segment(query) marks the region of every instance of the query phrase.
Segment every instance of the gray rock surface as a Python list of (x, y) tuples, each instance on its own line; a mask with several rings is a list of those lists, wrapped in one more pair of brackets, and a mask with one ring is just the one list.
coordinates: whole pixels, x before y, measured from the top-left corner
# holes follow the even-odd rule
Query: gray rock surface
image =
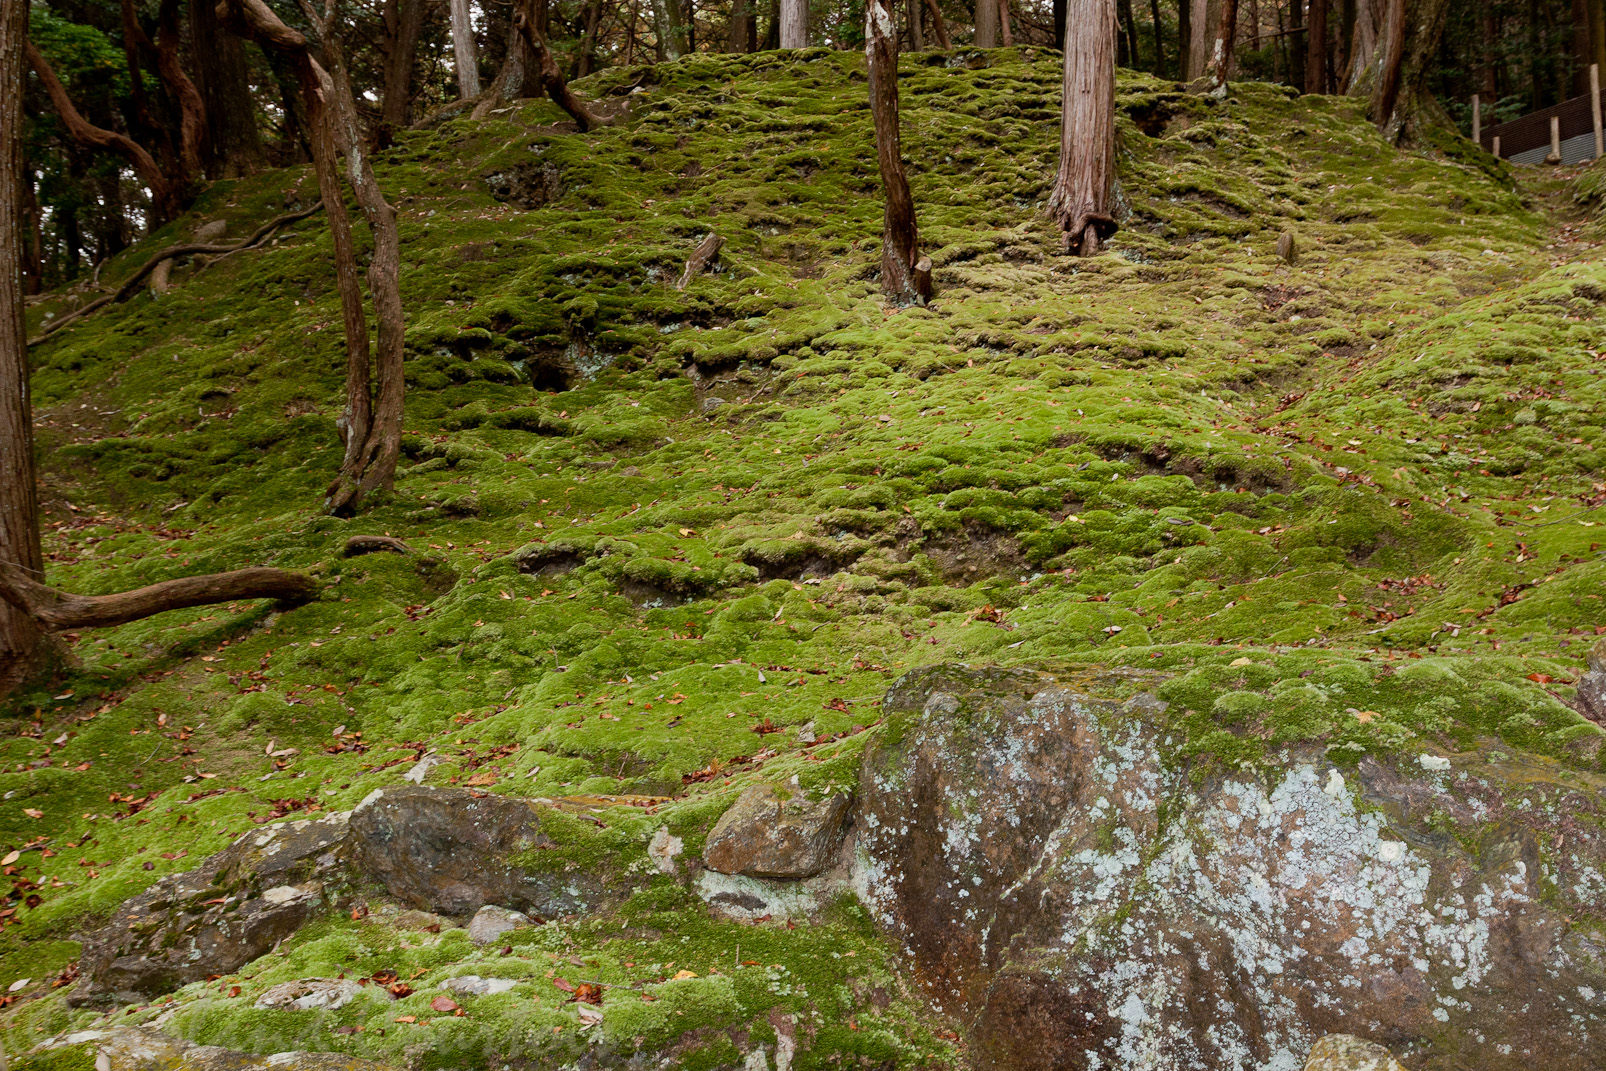
[(470, 940), (477, 945), (488, 944), (517, 929), (530, 927), (536, 923), (525, 913), (494, 905), (486, 905), (478, 910), (467, 927)]
[(243, 1053), (214, 1046), (199, 1046), (151, 1028), (117, 1026), (109, 1029), (77, 1031), (44, 1041), (34, 1052), (44, 1054), (66, 1049), (81, 1048), (105, 1057), (112, 1071), (392, 1071), (391, 1066), (334, 1052), (296, 1051), (262, 1054)]
[(1407, 1064), (1464, 1071), (1600, 1071), (1606, 1064), (1606, 778), (1504, 750), (1453, 756), (1449, 764), (1363, 757), (1357, 769), (1336, 770), (1318, 748), (1290, 749), (1265, 773), (1199, 772), (1161, 759), (1159, 704), (1135, 673), (1056, 678), (1043, 672), (938, 666), (903, 677), (883, 702), (888, 722), (864, 757), (859, 818), (861, 879), (876, 919), (911, 952), (918, 976), (945, 1008), (968, 1022), (976, 1067), (1030, 1071), (1095, 1066), (1233, 1071), (1300, 1066), (1318, 1036), (1345, 1033), (1398, 1041)]
[(1304, 1071), (1406, 1071), (1388, 1049), (1376, 1043), (1346, 1034), (1325, 1035), (1315, 1043), (1304, 1067)]
[(344, 1006), (360, 993), (361, 989), (357, 982), (348, 979), (310, 978), (275, 985), (261, 994), (254, 1004), (258, 1009), (309, 1010), (316, 1009), (333, 1010)]
[(723, 874), (798, 880), (818, 875), (833, 863), (842, 842), (851, 801), (845, 793), (836, 793), (815, 802), (796, 788), (761, 783), (747, 788), (719, 819), (707, 839), (703, 855), (706, 866)]
[(443, 988), (460, 994), (481, 996), (501, 993), (510, 991), (518, 985), (518, 980), (505, 978), (486, 978), (475, 975), (467, 975), (449, 979), (442, 983)]
[(1606, 725), (1606, 637), (1595, 643), (1587, 657), (1588, 670), (1577, 682), (1575, 706), (1582, 715), (1599, 724)]
[(192, 871), (168, 876), (121, 906), (106, 925), (85, 936), (80, 968), (87, 981), (72, 994), (75, 1004), (102, 998), (130, 1001), (159, 995), (208, 976), (231, 973), (266, 952), (310, 919), (344, 877), (338, 854), (347, 834), (348, 816), (342, 812), (319, 819), (287, 822), (254, 829)]
[(575, 913), (602, 896), (597, 877), (555, 866), (543, 866), (538, 853), (557, 847), (542, 831), (540, 803), (468, 790), (408, 785), (375, 791), (352, 812), (347, 858), (363, 879), (383, 885), (392, 896), (416, 908), (453, 915), (469, 915), (487, 904), (498, 904), (545, 917)]

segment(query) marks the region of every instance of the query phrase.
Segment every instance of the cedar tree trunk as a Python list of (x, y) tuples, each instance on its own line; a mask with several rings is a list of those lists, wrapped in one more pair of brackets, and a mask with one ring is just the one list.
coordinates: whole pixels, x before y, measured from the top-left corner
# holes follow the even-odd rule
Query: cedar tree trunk
[(1118, 227), (1109, 208), (1114, 178), (1115, 125), (1114, 102), (1116, 13), (1114, 0), (1069, 0), (1066, 24), (1066, 46), (1063, 56), (1062, 130), (1058, 171), (1047, 210), (1061, 224), (1066, 252), (1082, 256), (1093, 255)]
[(808, 47), (808, 0), (779, 0), (779, 48), (784, 49), (800, 49)]
[[(1370, 98), (1370, 116), (1387, 138), (1396, 143), (1414, 142), (1422, 128), (1429, 125), (1449, 125), (1449, 120), (1427, 87), (1428, 75), (1443, 38), (1450, 0), (1384, 0), (1381, 25), (1375, 33), (1357, 32), (1350, 95)], [(1357, 31), (1370, 29), (1358, 21)]]
[(584, 133), (596, 129), (600, 124), (597, 118), (591, 114), (585, 104), (570, 89), (551, 51), (525, 11), (517, 11), (514, 15), (515, 25), (524, 36), (536, 59), (539, 77), (550, 98), (555, 103), (574, 119), (580, 132)]
[(202, 156), (207, 127), (205, 107), (200, 93), (183, 68), (179, 60), (180, 32), (178, 17), (178, 0), (161, 0), (155, 46), (159, 75), (170, 94), (177, 99), (180, 109), (180, 157), (184, 174), (177, 182), (186, 188), (195, 176), (201, 173), (203, 166)]
[(932, 295), (931, 262), (920, 255), (914, 207), (901, 156), (897, 64), (897, 27), (887, 0), (868, 0), (865, 32), (870, 102), (874, 121), (878, 159), (885, 195), (882, 260), (882, 291), (889, 299), (900, 304), (925, 303)]
[(997, 48), (999, 37), (999, 13), (995, 0), (976, 0), (974, 23), (974, 46), (981, 48)]
[(478, 66), (478, 57), (468, 0), (450, 0), (450, 22), (457, 79), (461, 98), (468, 99), (479, 96), (481, 90)]
[[(1327, 71), (1327, 53), (1328, 7), (1327, 0), (1310, 0), (1310, 16), (1305, 67), (1305, 93), (1322, 94), (1328, 92)], [(1301, 0), (1293, 0), (1297, 4)]]
[(674, 61), (685, 55), (689, 49), (685, 25), (680, 8), (680, 0), (653, 0), (654, 24), (659, 47), (665, 60)]
[(389, 133), (404, 128), (411, 122), (412, 77), (426, 9), (424, 0), (385, 0), (382, 9), (383, 93), (381, 127)]
[(188, 6), (190, 38), (189, 56), (196, 86), (200, 93), (207, 122), (207, 135), (203, 141), (203, 159), (207, 178), (231, 178), (253, 173), (264, 164), (264, 152), (256, 120), (256, 105), (250, 88), (249, 69), (242, 43), (220, 25), (212, 0), (191, 0)]
[[(0, 5), (0, 559), (38, 574), (43, 564), (39, 535), (28, 367), (21, 288), (22, 214), (18, 199), (23, 171), (23, 101), (24, 47), (28, 24), (28, 4), (8, 0)], [(0, 600), (0, 695), (37, 673), (47, 653), (46, 637), (32, 617)]]
[(1233, 58), (1238, 16), (1238, 0), (1222, 0), (1220, 7), (1220, 18), (1211, 49), (1208, 71), (1208, 91), (1213, 95), (1225, 96)]

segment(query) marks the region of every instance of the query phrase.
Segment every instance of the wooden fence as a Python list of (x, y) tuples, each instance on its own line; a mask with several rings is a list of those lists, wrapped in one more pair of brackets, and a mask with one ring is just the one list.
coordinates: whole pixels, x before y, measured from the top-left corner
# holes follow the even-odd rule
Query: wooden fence
[(1551, 163), (1574, 164), (1603, 156), (1602, 109), (1598, 66), (1590, 65), (1590, 92), (1511, 121), (1485, 128), (1481, 127), (1480, 98), (1473, 96), (1473, 138), (1485, 149), (1514, 163), (1529, 164)]

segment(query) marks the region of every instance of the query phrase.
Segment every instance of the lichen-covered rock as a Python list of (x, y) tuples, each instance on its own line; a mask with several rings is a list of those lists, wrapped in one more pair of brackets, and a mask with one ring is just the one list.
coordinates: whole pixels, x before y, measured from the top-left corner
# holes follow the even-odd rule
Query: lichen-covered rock
[(358, 983), (349, 979), (323, 978), (309, 978), (283, 983), (270, 987), (257, 998), (255, 1006), (260, 1009), (308, 1010), (312, 1009), (335, 1010), (350, 1002), (362, 990)]
[(575, 870), (539, 867), (538, 853), (559, 847), (541, 829), (542, 806), (537, 802), (467, 790), (407, 786), (376, 790), (352, 812), (348, 858), (363, 878), (383, 885), (392, 896), (415, 907), (455, 915), (468, 915), (489, 902), (547, 917), (574, 913), (601, 896), (596, 877)]
[(814, 801), (795, 788), (760, 783), (747, 788), (722, 815), (708, 836), (703, 855), (707, 867), (724, 874), (766, 878), (801, 879), (816, 876), (832, 864), (842, 843), (850, 802), (848, 795), (838, 792)]
[(1134, 673), (1057, 677), (1037, 671), (933, 667), (904, 677), (886, 697), (887, 724), (863, 761), (860, 853), (863, 886), (878, 920), (906, 946), (935, 997), (970, 1022), (976, 1065), (982, 1068), (1122, 1067), (1131, 1069), (1296, 1067), (1319, 1035), (1350, 1032), (1400, 1043), (1403, 1055), (1474, 1071), (1599, 1070), (1606, 1050), (1606, 942), (1599, 936), (1606, 907), (1606, 781), (1505, 751), (1452, 757), (1448, 771), (1369, 757), (1346, 773), (1313, 748), (1288, 750), (1265, 773), (1224, 775), (1165, 760), (1155, 727), (1161, 707)]
[(193, 870), (167, 877), (119, 907), (105, 926), (85, 937), (80, 968), (87, 981), (72, 996), (75, 1004), (98, 999), (133, 1000), (162, 994), (210, 975), (228, 974), (263, 954), (306, 922), (325, 902), (343, 875), (338, 852), (347, 834), (349, 815), (340, 812), (320, 819), (285, 822), (252, 830)]
[(106, 1058), (112, 1071), (392, 1071), (388, 1065), (335, 1052), (297, 1051), (256, 1054), (234, 1051), (215, 1046), (199, 1046), (150, 1028), (117, 1026), (110, 1029), (78, 1031), (44, 1041), (35, 1052), (43, 1055), (71, 1049), (85, 1050)]
[(477, 945), (487, 944), (516, 929), (530, 927), (535, 923), (527, 914), (495, 905), (485, 905), (477, 911), (467, 927), (470, 940)]
[(1321, 1037), (1313, 1047), (1304, 1067), (1304, 1071), (1406, 1071), (1388, 1049), (1376, 1043), (1349, 1034), (1334, 1034)]

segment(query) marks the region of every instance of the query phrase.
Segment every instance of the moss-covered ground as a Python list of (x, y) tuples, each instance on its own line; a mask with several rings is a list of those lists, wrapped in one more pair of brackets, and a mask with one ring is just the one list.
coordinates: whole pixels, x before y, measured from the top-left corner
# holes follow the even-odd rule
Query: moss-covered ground
[[(642, 871), (647, 838), (665, 822), (695, 851), (720, 810), (754, 777), (849, 787), (889, 679), (934, 660), (1115, 663), (1160, 669), (1178, 761), (1256, 767), (1289, 741), (1323, 740), (1337, 757), (1496, 740), (1598, 770), (1602, 733), (1566, 705), (1605, 614), (1602, 317), (1606, 267), (1588, 211), (1604, 179), (1511, 170), (1453, 139), (1405, 153), (1383, 142), (1353, 102), (1242, 83), (1220, 104), (1132, 74), (1118, 88), (1122, 229), (1100, 258), (1068, 260), (1042, 213), (1058, 145), (1058, 55), (1022, 50), (903, 57), (904, 150), (940, 294), (929, 308), (887, 307), (876, 284), (881, 207), (861, 56), (814, 49), (611, 71), (578, 84), (587, 95), (629, 100), (625, 121), (582, 137), (545, 101), (405, 135), (374, 162), (401, 221), (408, 328), (408, 438), (394, 493), (348, 521), (321, 515), (321, 492), (336, 469), (343, 345), (322, 217), (300, 222), (267, 248), (177, 270), (170, 294), (141, 297), (58, 334), (32, 354), (52, 582), (87, 594), (253, 563), (312, 570), (324, 594), (307, 607), (223, 606), (68, 636), (79, 667), (8, 704), (0, 744), (0, 844), (21, 850), (0, 945), (0, 985), (29, 978), (4, 1020), (8, 1048), (98, 1018), (47, 987), (77, 956), (73, 934), (161, 875), (186, 868), (257, 821), (353, 805), (431, 748), (447, 760), (429, 779), (521, 795), (675, 797), (653, 806), (602, 806), (570, 833), (567, 862)], [(653, 877), (620, 911), (523, 932), (508, 956), (371, 918), (325, 921), (237, 976), (180, 992), (170, 1030), (243, 1049), (326, 1048), (435, 1066), (565, 1063), (587, 1044), (677, 1052), (682, 1067), (726, 1066), (775, 1035), (770, 1012), (799, 1017), (799, 1067), (949, 1065), (960, 1044), (917, 997), (851, 901), (814, 926), (720, 922), (671, 877)], [(429, 1013), (430, 989), (394, 1005), (375, 995), (330, 1014), (250, 1011), (253, 996), (277, 980), (343, 972), (491, 973), (530, 980), (509, 994), (464, 1000), (465, 1017)], [(305, 168), (214, 185), (186, 217), (101, 273), (109, 281), (173, 235), (218, 217), (240, 235), (314, 188)], [(611, 984), (604, 1025), (584, 1030), (550, 973)], [(673, 289), (686, 254), (711, 229), (727, 238), (717, 271)], [(349, 535), (401, 537), (416, 553), (341, 557)], [(33, 308), (33, 327), (84, 298), (60, 293)], [(1296, 265), (1273, 255), (1283, 230), (1297, 236)]]

